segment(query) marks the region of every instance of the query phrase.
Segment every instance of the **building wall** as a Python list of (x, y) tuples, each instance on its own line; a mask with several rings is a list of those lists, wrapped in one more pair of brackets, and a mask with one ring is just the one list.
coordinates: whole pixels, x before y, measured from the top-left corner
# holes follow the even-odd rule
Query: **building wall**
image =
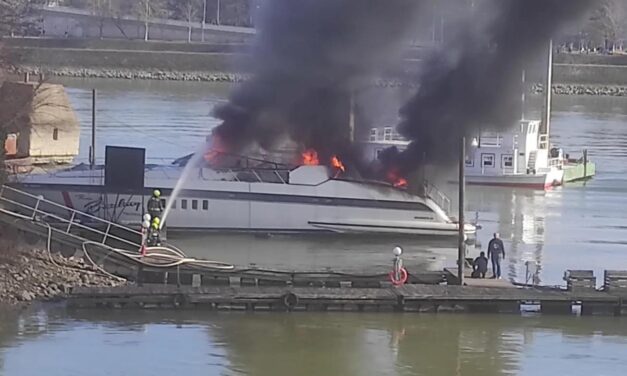
[(29, 154), (30, 158), (42, 158), (57, 160), (67, 158), (71, 159), (78, 154), (79, 148), (80, 125), (77, 116), (72, 107), (63, 86), (54, 84), (43, 84), (37, 88), (33, 101), (32, 111), (30, 117), (31, 130)]
[(32, 158), (34, 162), (46, 163), (55, 162), (69, 162), (78, 154), (80, 130), (79, 122), (62, 85), (28, 82), (5, 82), (0, 89), (0, 125), (5, 128), (8, 134), (16, 138), (16, 152), (13, 158)]

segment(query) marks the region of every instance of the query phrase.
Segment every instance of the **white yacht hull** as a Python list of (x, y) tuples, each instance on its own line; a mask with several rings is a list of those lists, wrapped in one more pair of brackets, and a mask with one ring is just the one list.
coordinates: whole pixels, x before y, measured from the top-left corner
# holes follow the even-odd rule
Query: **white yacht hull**
[[(316, 166), (291, 172), (289, 183), (248, 182), (211, 179), (192, 181), (181, 190), (165, 219), (168, 231), (208, 231), (282, 233), (308, 233), (315, 232), (389, 234), (440, 236), (457, 236), (457, 227), (432, 200), (413, 195), (389, 186), (328, 178), (325, 171)], [(52, 181), (41, 178), (24, 179), (20, 185), (21, 189), (86, 213), (120, 223), (136, 225), (140, 223), (153, 188), (161, 189), (163, 199), (168, 201), (173, 189), (173, 184), (147, 175), (146, 186), (152, 187), (133, 194), (105, 193), (105, 188), (92, 178), (81, 178), (77, 176), (72, 179), (66, 177)], [(474, 233), (474, 226), (468, 230)]]
[(549, 189), (549, 188), (562, 185), (563, 181), (563, 170), (553, 170), (546, 173), (539, 173), (534, 175), (530, 174), (502, 175), (466, 175), (466, 184), (475, 185), (498, 186), (520, 188), (541, 189)]

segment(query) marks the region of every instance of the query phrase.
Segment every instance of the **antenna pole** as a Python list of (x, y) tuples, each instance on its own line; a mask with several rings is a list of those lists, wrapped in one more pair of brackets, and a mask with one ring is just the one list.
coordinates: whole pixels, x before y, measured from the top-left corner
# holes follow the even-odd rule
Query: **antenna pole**
[(95, 149), (96, 145), (96, 89), (92, 89), (92, 120), (91, 139), (90, 154), (89, 158), (91, 167), (92, 169), (95, 165), (96, 153)]

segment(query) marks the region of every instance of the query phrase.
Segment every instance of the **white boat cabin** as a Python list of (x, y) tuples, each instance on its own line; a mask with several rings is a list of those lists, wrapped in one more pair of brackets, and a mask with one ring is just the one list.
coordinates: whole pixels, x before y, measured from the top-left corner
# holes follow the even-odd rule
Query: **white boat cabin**
[(541, 122), (536, 120), (521, 120), (517, 129), (506, 133), (488, 132), (483, 132), (473, 139), (466, 156), (466, 175), (482, 175), (493, 176), (516, 175), (533, 175), (546, 173), (556, 168), (560, 169), (563, 162), (563, 153), (561, 149), (556, 149), (549, 145), (547, 134), (540, 134)]

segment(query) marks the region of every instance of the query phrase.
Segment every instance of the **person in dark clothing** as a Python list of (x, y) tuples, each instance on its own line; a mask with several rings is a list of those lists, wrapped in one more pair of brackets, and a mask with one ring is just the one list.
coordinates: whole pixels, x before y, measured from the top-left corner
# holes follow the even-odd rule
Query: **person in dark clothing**
[(495, 278), (501, 279), (501, 261), (505, 256), (505, 251), (503, 242), (500, 238), (498, 233), (494, 233), (494, 237), (491, 240), (488, 245), (488, 258), (490, 258), (492, 265), (493, 274), (492, 278), (497, 279)]
[(148, 212), (153, 220), (156, 218), (160, 218), (162, 213), (164, 209), (160, 198), (160, 191), (158, 190), (154, 190), (153, 193), (152, 197), (150, 198), (148, 202), (147, 207)]
[(474, 278), (485, 278), (488, 268), (488, 260), (485, 255), (485, 252), (480, 252), (480, 256), (475, 259), (473, 263), (473, 274)]

